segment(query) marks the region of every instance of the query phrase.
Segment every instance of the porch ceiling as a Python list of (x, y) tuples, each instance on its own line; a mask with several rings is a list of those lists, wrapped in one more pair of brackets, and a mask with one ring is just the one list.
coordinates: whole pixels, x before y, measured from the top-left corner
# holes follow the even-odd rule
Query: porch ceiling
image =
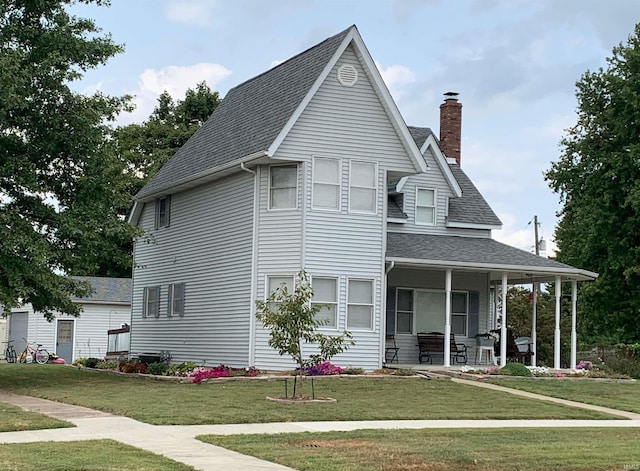
[(506, 272), (509, 284), (522, 284), (536, 282), (553, 282), (558, 275), (563, 281), (572, 280), (584, 281), (596, 279), (599, 274), (577, 268), (521, 250), (488, 238), (463, 237), (421, 234), (395, 233), (389, 232), (387, 236), (387, 247), (386, 260), (393, 263), (396, 267), (443, 269), (488, 272), (492, 283), (499, 283)]

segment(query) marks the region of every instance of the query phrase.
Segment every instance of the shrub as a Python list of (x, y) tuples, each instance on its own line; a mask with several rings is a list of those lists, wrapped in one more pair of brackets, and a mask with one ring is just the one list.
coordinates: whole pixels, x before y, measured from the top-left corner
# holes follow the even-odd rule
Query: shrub
[(100, 361), (96, 366), (97, 369), (112, 370), (118, 369), (117, 368), (117, 363), (112, 361)]
[(147, 372), (153, 375), (164, 375), (167, 371), (169, 367), (170, 366), (165, 363), (159, 362), (155, 362), (147, 365)]
[(118, 370), (125, 373), (147, 373), (147, 365), (136, 360), (124, 360), (119, 362), (118, 366)]
[(191, 361), (186, 361), (188, 362), (183, 362), (179, 364), (173, 364), (169, 365), (165, 373), (168, 376), (180, 376), (184, 377), (197, 368), (197, 365)]
[(90, 357), (91, 358), (86, 358), (84, 364), (87, 368), (96, 368), (97, 364), (102, 361), (101, 359)]
[(500, 369), (500, 373), (505, 375), (518, 376), (523, 376), (527, 377), (532, 376), (531, 372), (524, 364), (518, 363), (507, 363), (504, 367)]
[(89, 359), (85, 357), (82, 358), (77, 358), (77, 359), (73, 361), (72, 365), (75, 366), (86, 366), (86, 361)]

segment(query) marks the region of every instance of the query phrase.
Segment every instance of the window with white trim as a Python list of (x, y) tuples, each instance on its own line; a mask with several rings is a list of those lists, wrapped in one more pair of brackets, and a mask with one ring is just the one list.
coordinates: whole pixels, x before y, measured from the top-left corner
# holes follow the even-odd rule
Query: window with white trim
[(468, 303), (468, 292), (454, 292), (451, 293), (451, 332), (457, 335), (463, 336), (467, 336)]
[(162, 227), (169, 227), (170, 223), (170, 209), (171, 197), (172, 196), (168, 195), (162, 198), (156, 199), (155, 204), (155, 229), (158, 229)]
[(348, 284), (347, 317), (347, 328), (357, 330), (373, 330), (373, 307), (374, 285), (373, 280), (369, 280), (349, 279)]
[[(267, 292), (265, 298), (269, 297), (270, 295), (274, 293), (277, 289), (285, 287), (287, 291), (290, 295), (294, 289), (294, 275), (274, 275), (267, 277)], [(272, 311), (276, 311), (278, 303), (270, 303), (269, 307)]]
[(170, 284), (168, 287), (167, 312), (167, 316), (184, 316), (185, 288), (185, 283), (179, 283), (175, 284)]
[(336, 210), (340, 210), (340, 204), (341, 186), (340, 181), (341, 167), (341, 163), (340, 159), (318, 157), (314, 157), (313, 162), (313, 198), (312, 205), (314, 209)]
[(159, 317), (160, 295), (160, 286), (154, 286), (152, 287), (145, 287), (143, 291), (143, 308), (142, 313), (143, 317)]
[(416, 224), (429, 225), (435, 225), (436, 219), (436, 191), (433, 189), (416, 188), (416, 196), (415, 219)]
[(269, 209), (295, 209), (297, 206), (297, 165), (282, 165), (278, 166), (270, 166), (269, 183)]
[(337, 328), (337, 311), (338, 299), (337, 288), (338, 284), (336, 278), (316, 277), (312, 277), (313, 296), (311, 301), (312, 305), (322, 305), (321, 309), (316, 315), (316, 319), (326, 320), (322, 327), (327, 328)]
[(376, 214), (377, 188), (377, 167), (376, 163), (370, 162), (365, 162), (352, 160), (350, 164), (349, 209), (351, 212), (372, 214)]
[(414, 306), (413, 308), (413, 290), (407, 289), (401, 289), (397, 289), (396, 302), (396, 333), (401, 334), (412, 334), (413, 332)]

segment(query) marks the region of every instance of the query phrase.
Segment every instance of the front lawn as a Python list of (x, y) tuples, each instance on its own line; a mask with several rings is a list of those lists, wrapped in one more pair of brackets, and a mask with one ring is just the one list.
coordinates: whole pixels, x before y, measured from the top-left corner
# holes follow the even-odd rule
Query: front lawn
[(619, 382), (596, 380), (574, 380), (565, 378), (559, 379), (532, 380), (514, 379), (489, 379), (485, 381), (498, 385), (559, 398), (633, 412), (640, 413), (640, 381), (629, 381)]
[(284, 393), (284, 384), (282, 380), (218, 381), (202, 384), (183, 384), (143, 378), (118, 376), (98, 371), (81, 370), (57, 365), (0, 365), (0, 388), (19, 394), (24, 394), (83, 406), (130, 417), (150, 424), (204, 424), (344, 420), (451, 419), (620, 419), (606, 414), (513, 396), (507, 393), (460, 384), (447, 380), (428, 380), (416, 378), (319, 378), (315, 380), (317, 395), (337, 398), (336, 404), (288, 405), (267, 401), (265, 396), (278, 396)]
[(68, 422), (49, 417), (45, 415), (33, 412), (28, 412), (12, 405), (0, 402), (0, 432), (29, 430), (48, 429), (56, 428), (73, 427), (74, 425)]
[(116, 471), (195, 471), (193, 467), (174, 461), (170, 459), (111, 440), (92, 440), (90, 441), (25, 443), (0, 445), (0, 469), (15, 471), (31, 471), (36, 470), (61, 471), (109, 470)]
[(200, 436), (202, 441), (289, 466), (301, 471), (370, 471), (395, 470), (430, 471), (435, 470), (489, 470), (493, 471), (530, 470), (593, 470), (638, 469), (640, 465), (640, 429), (422, 429), (418, 430), (366, 430), (350, 432), (311, 433), (264, 435)]

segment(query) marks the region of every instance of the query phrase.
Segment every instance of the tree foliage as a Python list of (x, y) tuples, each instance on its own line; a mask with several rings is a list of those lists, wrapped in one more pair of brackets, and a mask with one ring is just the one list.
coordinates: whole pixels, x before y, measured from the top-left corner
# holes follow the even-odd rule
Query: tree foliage
[(120, 127), (114, 132), (114, 140), (117, 152), (122, 160), (126, 161), (129, 165), (130, 185), (129, 191), (133, 197), (144, 185), (167, 161), (204, 123), (218, 105), (220, 101), (218, 92), (212, 90), (203, 82), (197, 84), (195, 89), (188, 89), (183, 100), (174, 101), (172, 97), (165, 91), (158, 97), (158, 103), (149, 118), (141, 124), (132, 124)]
[[(89, 288), (64, 274), (94, 274), (106, 257), (116, 266), (127, 266), (131, 262), (120, 253), (110, 253), (110, 245), (105, 243), (114, 239), (131, 240), (132, 231), (122, 218), (117, 217), (115, 208), (128, 203), (129, 195), (122, 191), (124, 163), (110, 150), (108, 122), (127, 106), (128, 97), (111, 97), (98, 93), (88, 96), (72, 91), (69, 84), (81, 78), (84, 72), (97, 67), (122, 50), (109, 35), (103, 35), (92, 20), (69, 15), (67, 9), (73, 0), (42, 1), (20, 0), (4, 0), (0, 5), (0, 228), (0, 304), (11, 308), (22, 302), (29, 303), (50, 318), (55, 310), (72, 314), (78, 314), (78, 306), (70, 302), (70, 296), (86, 295)], [(100, 0), (87, 0), (83, 3), (108, 4)]]
[(640, 339), (640, 324), (637, 319), (640, 308), (640, 24), (626, 42), (614, 48), (606, 66), (595, 72), (587, 71), (577, 83), (578, 117), (576, 125), (569, 129), (561, 142), (563, 150), (559, 160), (552, 165), (546, 176), (551, 188), (560, 195), (563, 206), (555, 236), (559, 249), (558, 260), (576, 266), (598, 272), (600, 276), (595, 282), (582, 284), (580, 292), (581, 333), (594, 337), (606, 337), (625, 342)]
[[(281, 356), (288, 355), (297, 363), (300, 377), (304, 369), (328, 360), (337, 354), (346, 350), (354, 344), (351, 333), (345, 331), (342, 335), (336, 336), (327, 335), (317, 332), (318, 328), (327, 323), (326, 319), (320, 319), (316, 315), (322, 309), (321, 305), (311, 303), (313, 292), (308, 276), (304, 270), (297, 274), (294, 291), (290, 294), (285, 286), (280, 287), (270, 294), (266, 301), (256, 301), (257, 309), (256, 317), (270, 332), (269, 346), (277, 350)], [(305, 354), (305, 344), (310, 344), (306, 350), (314, 352)]]

